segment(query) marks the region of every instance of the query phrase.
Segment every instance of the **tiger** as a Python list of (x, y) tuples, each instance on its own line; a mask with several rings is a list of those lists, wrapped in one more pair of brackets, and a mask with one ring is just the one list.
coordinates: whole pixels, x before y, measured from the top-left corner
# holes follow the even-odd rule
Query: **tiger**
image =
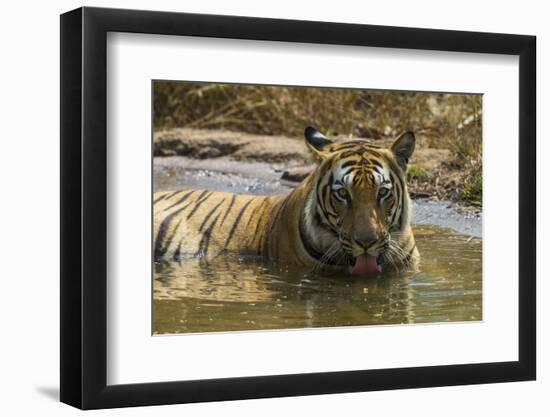
[(379, 146), (365, 139), (331, 140), (314, 127), (308, 126), (304, 133), (306, 144), (316, 160), (315, 167), (299, 185), (287, 194), (259, 196), (196, 189), (168, 192), (155, 192), (153, 197), (154, 227), (153, 255), (155, 260), (180, 260), (190, 258), (210, 258), (229, 253), (257, 256), (279, 265), (300, 267), (315, 270), (342, 270), (355, 275), (378, 275), (385, 269), (402, 270), (417, 268), (419, 254), (410, 222), (411, 204), (406, 181), (407, 164), (415, 149), (415, 134), (409, 131), (400, 135), (389, 148)]

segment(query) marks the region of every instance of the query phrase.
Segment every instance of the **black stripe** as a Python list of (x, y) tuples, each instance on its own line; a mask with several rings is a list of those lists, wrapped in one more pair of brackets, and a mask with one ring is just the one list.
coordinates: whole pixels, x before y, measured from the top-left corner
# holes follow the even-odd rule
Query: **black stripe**
[(166, 217), (163, 221), (160, 226), (155, 240), (154, 255), (155, 259), (159, 259), (163, 257), (167, 248), (163, 245), (163, 241), (171, 223), (175, 216), (176, 216), (186, 208), (184, 207), (175, 211)]
[(350, 160), (345, 162), (340, 166), (342, 170), (348, 167), (352, 167), (357, 165), (358, 161), (354, 160)]
[(207, 222), (216, 210), (225, 200), (225, 198), (221, 200), (221, 202), (216, 205), (206, 216), (201, 224), (199, 228), (199, 231), (202, 231), (203, 228)]
[(341, 143), (339, 143), (331, 148), (332, 151), (338, 151), (358, 146), (364, 146), (369, 144), (369, 142), (362, 140), (351, 140), (353, 141), (348, 141)]
[(173, 240), (182, 221), (182, 219), (180, 219), (174, 228), (172, 234), (165, 240), (162, 251), (163, 251), (163, 255), (167, 252)]
[(173, 260), (176, 261), (180, 260), (181, 252), (181, 247), (183, 239), (184, 238), (181, 238), (179, 243), (178, 246), (174, 252), (173, 256)]
[(401, 194), (399, 197), (398, 206), (399, 204), (399, 228), (401, 228), (402, 227), (404, 206), (405, 206), (405, 201), (406, 185), (404, 184), (402, 179), (398, 176), (399, 183), (401, 188)]
[(383, 176), (383, 169), (381, 172), (381, 168), (377, 168), (379, 167), (372, 165), (369, 167), (372, 173), (373, 172), (379, 174), (381, 176)]
[(416, 243), (415, 243), (407, 255), (403, 260), (404, 265), (405, 264), (409, 264), (411, 260), (412, 255), (416, 247)]
[(332, 234), (336, 237), (338, 237), (338, 229), (332, 226), (325, 214), (325, 220), (324, 222), (320, 215), (318, 210), (315, 210), (314, 219), (316, 222), (316, 226), (317, 226)]
[(376, 159), (371, 159), (370, 162), (372, 164), (378, 167), (378, 168), (383, 169), (383, 166), (381, 162)]
[[(337, 198), (333, 192), (330, 192), (329, 199), (328, 203), (332, 211), (333, 212), (335, 213), (334, 218), (338, 218), (337, 215), (337, 211), (335, 207), (334, 208), (333, 200)], [(330, 214), (331, 213), (327, 211), (327, 213), (328, 213)], [(346, 201), (348, 201), (347, 199)], [(348, 203), (349, 205), (349, 202)]]
[[(299, 227), (299, 231), (300, 239), (305, 250), (308, 255), (314, 259), (318, 261), (323, 257), (323, 253), (317, 250), (313, 245), (307, 238), (303, 229), (303, 222), (300, 222)], [(328, 262), (323, 262), (323, 264), (332, 265), (336, 264), (331, 260)]]
[(267, 197), (265, 197), (262, 199), (262, 203), (260, 203), (256, 206), (251, 214), (247, 223), (246, 226), (247, 227), (249, 226), (252, 220), (260, 208)]
[[(257, 224), (256, 222), (256, 227), (254, 232), (253, 237), (251, 242), (253, 243), (256, 239), (259, 231), (259, 227), (261, 222), (259, 218)], [(263, 207), (267, 201), (269, 197), (265, 197), (265, 198), (261, 204), (260, 203), (260, 207), (264, 208)], [(260, 241), (258, 244), (258, 254), (260, 254)], [(265, 210), (265, 209), (261, 212), (263, 213)]]
[(328, 179), (328, 183), (332, 188), (332, 186), (334, 182), (334, 176), (332, 172), (331, 172)]
[(166, 196), (166, 199), (169, 199), (178, 194), (183, 191), (181, 190), (177, 190), (179, 191), (175, 191)]
[[(315, 210), (318, 217), (319, 215), (318, 211), (320, 210), (325, 218), (327, 224), (329, 224), (328, 229), (333, 229), (330, 225), (329, 217), (337, 218), (337, 215), (328, 211), (325, 206), (326, 200), (326, 195), (327, 189), (334, 181), (334, 177), (332, 173), (331, 173), (328, 180), (328, 184), (322, 185), (322, 178), (318, 180), (316, 186), (316, 190), (317, 204), (318, 210)], [(323, 222), (319, 222), (319, 224), (324, 224)]]
[[(245, 227), (245, 229), (247, 229), (253, 219), (256, 215), (257, 213), (263, 205), (263, 204), (268, 197), (264, 197), (261, 203), (260, 203), (256, 206), (251, 214)], [(260, 218), (258, 216), (258, 220), (256, 223), (256, 228), (254, 234), (253, 236), (252, 234), (252, 239), (251, 241), (250, 236), (248, 233), (247, 246), (255, 241), (254, 240), (260, 222)]]
[(231, 201), (227, 209), (223, 218), (222, 219), (221, 225), (223, 225), (226, 219), (234, 204), (236, 199), (236, 195), (234, 193), (231, 200)]
[(326, 204), (328, 190), (330, 186), (327, 182), (322, 188), (321, 195), (321, 200), (324, 206), (325, 202)]
[(399, 225), (397, 221), (396, 223), (397, 218), (400, 216), (400, 212), (399, 205), (396, 200), (394, 200), (394, 204), (391, 213), (390, 224), (390, 228), (393, 230), (399, 230)]
[(197, 201), (204, 197), (208, 192), (209, 194), (209, 191), (207, 190), (203, 190), (199, 196), (197, 197)]
[(350, 167), (346, 172), (342, 174), (342, 178), (343, 178), (348, 175), (357, 168), (355, 167)]
[(395, 224), (395, 220), (398, 212), (398, 208), (397, 203), (396, 205), (394, 200), (394, 205), (391, 211), (390, 212), (390, 229), (391, 227), (392, 229)]
[(184, 196), (175, 203), (164, 209), (164, 211), (166, 211), (174, 207), (175, 206), (180, 204), (184, 202), (194, 193), (199, 190), (192, 190), (184, 195)]
[(157, 203), (159, 201), (163, 200), (166, 196), (166, 194), (165, 194), (163, 195), (162, 195), (153, 201), (153, 205)]
[(322, 206), (323, 205), (322, 200), (321, 186), (322, 182), (320, 179), (316, 184), (316, 194), (317, 204), (318, 206)]
[(376, 151), (377, 150), (372, 149), (369, 147), (368, 151), (369, 155), (370, 155), (380, 158), (381, 156), (380, 152)]
[(304, 235), (303, 229), (300, 225), (299, 229), (301, 242), (307, 254), (314, 259), (318, 261), (322, 258), (323, 254), (315, 249), (311, 243)]
[[(204, 191), (198, 198), (196, 201), (196, 205), (195, 206), (187, 216), (188, 221), (192, 216), (204, 202), (205, 201), (214, 193), (212, 192)], [(200, 199), (204, 196), (205, 196), (202, 200)], [(204, 195), (207, 194), (206, 196)]]
[(272, 235), (273, 229), (278, 223), (280, 217), (286, 206), (286, 205), (290, 199), (290, 194), (286, 196), (286, 197), (282, 202), (279, 207), (278, 211), (276, 212), (275, 216), (271, 222), (269, 229), (269, 234)]
[[(321, 195), (321, 187), (326, 174), (326, 169), (325, 172), (321, 172), (319, 177), (315, 185), (316, 195), (317, 199), (317, 203), (320, 207), (324, 204), (321, 200), (322, 196)], [(331, 170), (331, 167), (327, 168)]]
[(244, 213), (246, 209), (252, 202), (256, 198), (251, 198), (241, 209), (238, 214), (229, 233), (229, 234), (224, 246), (224, 249), (227, 248), (236, 230), (241, 218)]
[[(402, 224), (402, 218), (404, 203), (405, 194), (406, 190), (404, 186), (404, 184), (400, 176), (395, 174), (394, 172), (390, 171), (390, 172), (395, 185), (396, 184), (399, 186), (398, 189), (401, 193), (399, 197), (398, 195), (399, 201), (396, 202), (399, 206), (399, 228), (401, 228)], [(397, 177), (397, 183), (395, 180)]]
[(221, 213), (216, 216), (216, 217), (207, 229), (203, 234), (197, 251), (194, 256), (202, 255), (203, 256), (207, 255), (210, 240), (212, 232), (221, 214)]
[(329, 213), (326, 207), (326, 196), (327, 192), (328, 184), (325, 184), (321, 192), (321, 201), (320, 199), (321, 204), (319, 204), (319, 207), (321, 211), (327, 220), (328, 222), (329, 217)]
[[(328, 230), (332, 230), (332, 227), (329, 219), (329, 215), (323, 208), (323, 207), (318, 205), (316, 211), (315, 209), (315, 214), (318, 220), (318, 224)], [(323, 218), (321, 218), (321, 213), (323, 216)]]
[(348, 158), (352, 156), (357, 155), (357, 152), (354, 150), (349, 150), (344, 152), (339, 156), (343, 159)]
[(183, 211), (189, 207), (190, 206), (196, 203), (195, 201), (191, 201), (189, 202), (184, 206), (181, 208), (181, 211)]
[(330, 200), (329, 198), (328, 201), (332, 209), (332, 213), (326, 208), (327, 194), (329, 189), (331, 193), (332, 191), (332, 187), (334, 179), (334, 178), (331, 172), (328, 183), (323, 186), (322, 193), (322, 203), (321, 208), (324, 212), (326, 217), (337, 217), (336, 211)]

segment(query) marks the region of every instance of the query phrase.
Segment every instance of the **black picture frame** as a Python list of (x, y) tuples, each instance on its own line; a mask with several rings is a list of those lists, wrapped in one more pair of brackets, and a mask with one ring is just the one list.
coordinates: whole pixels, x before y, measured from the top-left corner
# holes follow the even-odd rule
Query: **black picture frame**
[[(61, 401), (79, 408), (87, 409), (275, 397), (532, 380), (536, 377), (536, 108), (536, 38), (532, 36), (287, 20), (84, 7), (61, 15), (61, 330)], [(107, 239), (106, 40), (108, 32), (121, 32), (327, 44), (516, 55), (519, 59), (519, 338), (519, 361), (505, 362), (266, 376), (119, 385), (107, 385), (107, 322), (106, 247)]]

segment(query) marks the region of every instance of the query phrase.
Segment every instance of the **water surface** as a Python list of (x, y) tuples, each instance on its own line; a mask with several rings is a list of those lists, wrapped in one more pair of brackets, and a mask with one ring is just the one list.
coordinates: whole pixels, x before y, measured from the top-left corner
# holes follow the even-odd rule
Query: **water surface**
[(415, 227), (416, 240), (422, 259), (419, 273), (397, 275), (384, 274), (373, 278), (356, 278), (344, 273), (333, 274), (313, 274), (306, 271), (276, 269), (259, 260), (226, 254), (213, 260), (198, 259), (155, 264), (153, 292), (153, 332), (157, 334), (255, 330), (366, 325), (473, 321), (482, 320), (482, 239), (456, 233), (450, 229), (423, 225)]

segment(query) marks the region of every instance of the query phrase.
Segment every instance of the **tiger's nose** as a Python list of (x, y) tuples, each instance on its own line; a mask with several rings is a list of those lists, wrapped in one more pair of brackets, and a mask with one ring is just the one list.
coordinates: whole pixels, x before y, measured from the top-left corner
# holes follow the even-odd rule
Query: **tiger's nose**
[(355, 240), (361, 247), (367, 249), (378, 241), (380, 237), (377, 233), (373, 232), (369, 233), (357, 234), (356, 233)]

